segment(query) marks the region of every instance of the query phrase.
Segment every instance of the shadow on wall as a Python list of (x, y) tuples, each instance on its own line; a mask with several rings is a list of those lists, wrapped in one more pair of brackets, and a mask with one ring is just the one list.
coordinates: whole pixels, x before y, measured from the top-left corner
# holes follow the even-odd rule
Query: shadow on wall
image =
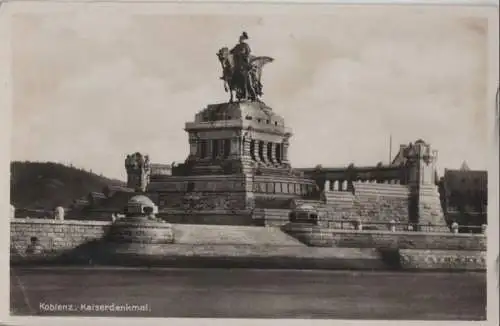
[(389, 269), (396, 270), (402, 270), (401, 257), (399, 249), (383, 248), (379, 248), (378, 251), (382, 260), (386, 265)]

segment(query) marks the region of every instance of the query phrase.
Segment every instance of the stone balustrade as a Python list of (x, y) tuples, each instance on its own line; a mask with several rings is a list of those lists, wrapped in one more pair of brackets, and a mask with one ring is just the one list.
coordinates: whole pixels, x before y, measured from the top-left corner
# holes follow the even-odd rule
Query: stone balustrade
[[(338, 179), (330, 180), (326, 179), (324, 183), (324, 191), (349, 191), (351, 190), (349, 186), (349, 181), (344, 179)], [(396, 179), (387, 180), (379, 181), (373, 179), (369, 180), (357, 180), (351, 183), (352, 185), (359, 184), (368, 184), (389, 185), (401, 185), (400, 180)]]
[(303, 243), (309, 246), (318, 247), (370, 248), (416, 249), (429, 250), (455, 250), (478, 251), (486, 251), (486, 237), (482, 234), (464, 234), (460, 233), (456, 234), (449, 232), (411, 232), (399, 231), (393, 232), (389, 230), (359, 230), (359, 224), (357, 229), (345, 230), (336, 230), (326, 227), (296, 223), (289, 223), (283, 227), (283, 230)]

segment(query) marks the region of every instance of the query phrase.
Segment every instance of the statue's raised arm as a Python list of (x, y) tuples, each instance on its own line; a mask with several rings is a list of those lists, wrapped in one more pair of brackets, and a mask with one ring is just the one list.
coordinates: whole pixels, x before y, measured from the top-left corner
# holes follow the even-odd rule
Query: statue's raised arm
[(239, 38), (239, 42), (230, 50), (226, 47), (220, 49), (217, 55), (222, 66), (224, 86), (226, 91), (230, 92), (230, 101), (233, 101), (233, 91), (236, 95), (237, 100), (244, 100), (257, 101), (263, 94), (261, 80), (263, 66), (268, 63), (274, 60), (270, 57), (261, 57), (252, 55), (250, 46), (246, 42), (249, 38), (247, 33), (243, 32)]

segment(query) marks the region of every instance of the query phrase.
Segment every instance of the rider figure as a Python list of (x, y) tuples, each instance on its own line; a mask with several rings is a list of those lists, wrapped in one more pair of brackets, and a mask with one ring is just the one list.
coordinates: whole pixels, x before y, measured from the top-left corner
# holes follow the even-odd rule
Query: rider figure
[(246, 32), (243, 32), (241, 36), (239, 38), (239, 42), (230, 52), (234, 57), (235, 61), (235, 65), (239, 68), (249, 71), (250, 69), (250, 64), (249, 60), (251, 51), (250, 46), (244, 41), (248, 39), (248, 36)]
[(234, 58), (236, 68), (239, 69), (245, 78), (246, 89), (250, 92), (250, 97), (255, 100), (255, 92), (253, 88), (251, 76), (252, 68), (250, 62), (250, 58), (251, 50), (249, 45), (244, 41), (248, 39), (248, 36), (246, 32), (243, 32), (239, 38), (239, 42), (230, 52)]

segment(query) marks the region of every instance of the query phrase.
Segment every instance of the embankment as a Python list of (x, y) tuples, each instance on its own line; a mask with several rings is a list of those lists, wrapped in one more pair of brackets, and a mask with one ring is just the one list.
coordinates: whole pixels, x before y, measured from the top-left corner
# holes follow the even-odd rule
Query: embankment
[[(112, 222), (35, 220), (14, 219), (11, 223), (11, 265), (41, 265), (46, 264), (69, 265), (110, 265), (133, 266), (264, 268), (322, 269), (417, 270), (485, 270), (486, 262), (485, 238), (481, 235), (425, 234), (414, 232), (391, 233), (382, 231), (344, 231), (320, 229), (307, 226), (287, 226), (283, 228), (239, 226), (195, 225), (172, 224), (174, 242), (170, 244), (150, 244), (110, 242), (106, 237)], [(34, 237), (38, 241), (39, 251), (33, 254), (26, 253)]]

